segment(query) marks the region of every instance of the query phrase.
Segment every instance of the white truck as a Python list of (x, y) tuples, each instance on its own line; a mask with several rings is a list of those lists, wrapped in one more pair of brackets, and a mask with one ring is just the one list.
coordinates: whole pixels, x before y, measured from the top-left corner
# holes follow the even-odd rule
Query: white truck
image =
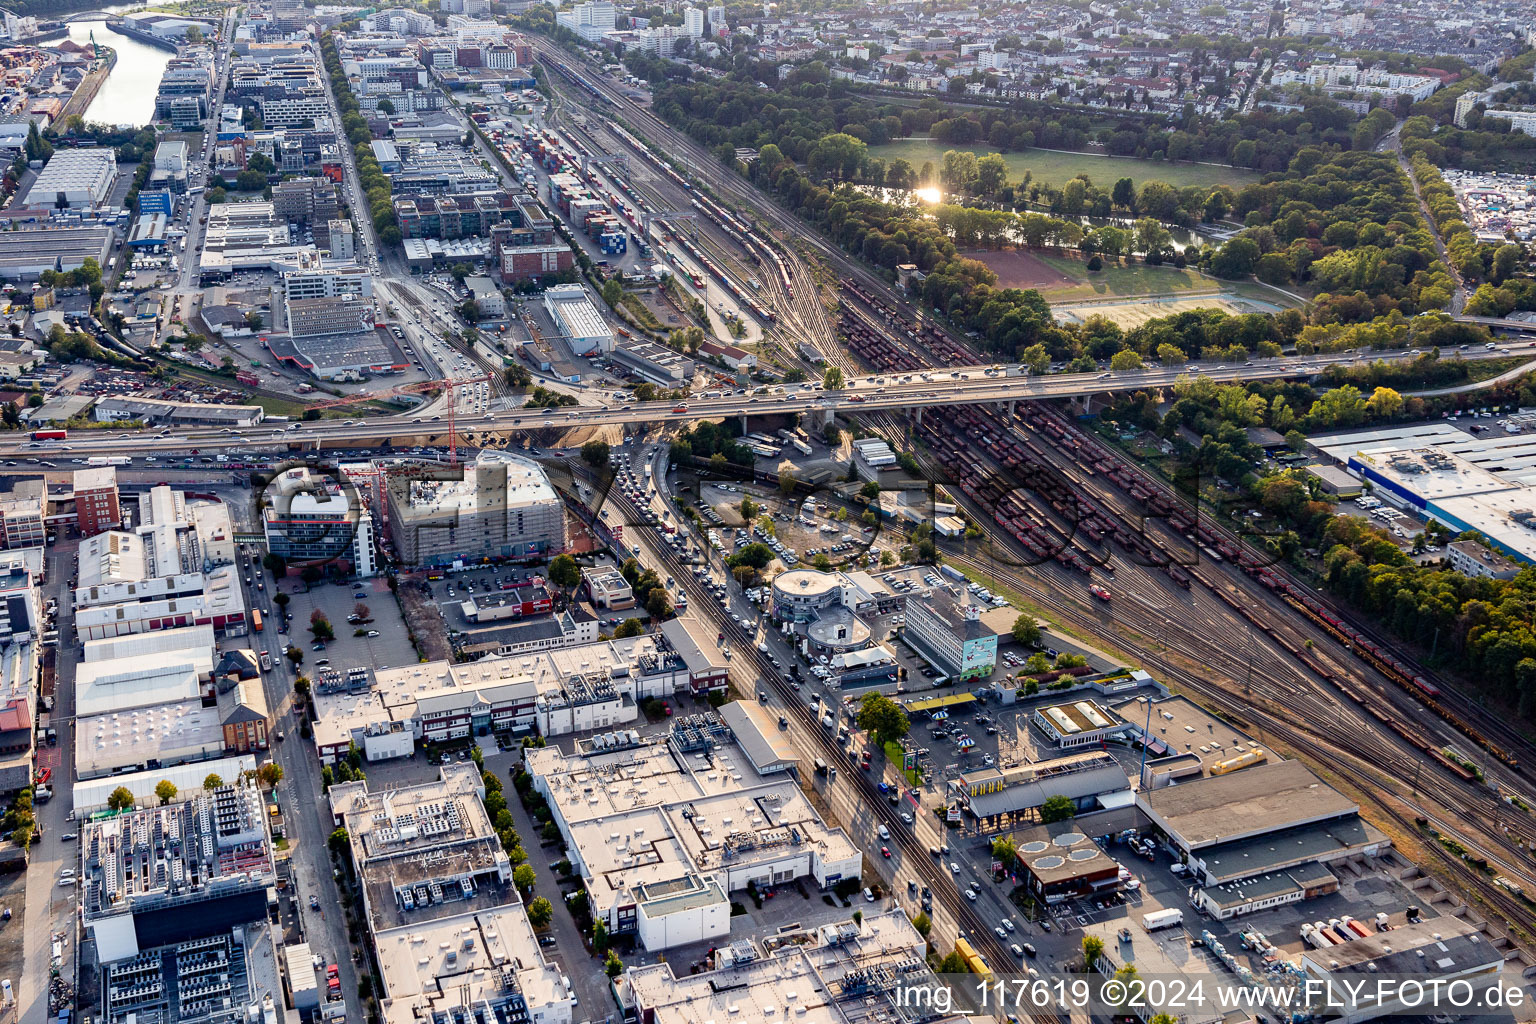
[(1144, 929), (1150, 932), (1182, 924), (1182, 910), (1174, 908), (1168, 908), (1143, 915), (1142, 922)]
[(115, 466), (126, 466), (130, 464), (132, 460), (127, 456), (92, 456), (87, 459), (87, 464), (94, 467)]

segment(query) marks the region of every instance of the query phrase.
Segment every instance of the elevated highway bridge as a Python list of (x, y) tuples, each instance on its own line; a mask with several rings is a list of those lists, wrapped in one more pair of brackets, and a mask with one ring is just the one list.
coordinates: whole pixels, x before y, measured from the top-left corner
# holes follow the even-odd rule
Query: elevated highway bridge
[[(836, 414), (1068, 398), (1087, 398), (1132, 390), (1168, 388), (1185, 376), (1197, 375), (1221, 382), (1310, 377), (1329, 368), (1377, 361), (1394, 362), (1416, 359), (1418, 351), (1345, 352), (1256, 360), (1239, 364), (1195, 365), (1041, 376), (1028, 375), (1020, 365), (934, 369), (853, 377), (842, 389), (826, 390), (817, 382), (714, 391), (680, 401), (625, 402), (612, 396), (620, 392), (589, 392), (588, 404), (554, 409), (518, 408), (456, 418), (456, 430), (467, 435), (606, 425), (651, 425), (742, 416), (798, 413), (826, 419)], [(371, 444), (447, 433), (446, 417), (415, 411), (393, 416), (220, 428), (200, 427), (78, 432), (61, 441), (33, 441), (26, 432), (0, 436), (0, 456), (131, 455), (260, 449), (275, 445), (340, 446), (352, 443)], [(1467, 359), (1507, 358), (1512, 355), (1536, 356), (1535, 339), (1459, 353)]]

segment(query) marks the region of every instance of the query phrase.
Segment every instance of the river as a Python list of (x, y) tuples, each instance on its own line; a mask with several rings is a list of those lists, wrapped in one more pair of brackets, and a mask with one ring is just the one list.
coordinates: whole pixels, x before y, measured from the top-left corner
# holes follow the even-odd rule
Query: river
[[(93, 33), (97, 44), (113, 48), (117, 54), (116, 65), (84, 114), (85, 121), (112, 125), (129, 124), (140, 127), (153, 121), (155, 97), (165, 68), (173, 54), (111, 31), (103, 20), (68, 22), (69, 39), (77, 43), (89, 45)], [(101, 9), (114, 14), (136, 9), (138, 5), (113, 5)]]

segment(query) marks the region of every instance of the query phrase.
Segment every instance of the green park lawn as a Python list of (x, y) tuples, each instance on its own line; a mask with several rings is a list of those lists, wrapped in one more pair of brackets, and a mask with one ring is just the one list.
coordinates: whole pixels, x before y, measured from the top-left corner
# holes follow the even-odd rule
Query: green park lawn
[[(1229, 184), (1235, 188), (1258, 180), (1258, 173), (1231, 167), (1192, 163), (1173, 163), (1144, 159), (1037, 150), (1002, 154), (1008, 165), (1010, 182), (1021, 180), (1026, 170), (1031, 172), (1034, 181), (1060, 186), (1079, 174), (1087, 174), (1097, 184), (1107, 187), (1120, 177), (1130, 176), (1139, 187), (1147, 181), (1160, 180), (1174, 186)], [(924, 162), (931, 161), (938, 167), (948, 149), (970, 150), (979, 157), (998, 151), (990, 146), (956, 146), (928, 140), (908, 139), (870, 148), (869, 154), (888, 161), (903, 157), (920, 171)]]

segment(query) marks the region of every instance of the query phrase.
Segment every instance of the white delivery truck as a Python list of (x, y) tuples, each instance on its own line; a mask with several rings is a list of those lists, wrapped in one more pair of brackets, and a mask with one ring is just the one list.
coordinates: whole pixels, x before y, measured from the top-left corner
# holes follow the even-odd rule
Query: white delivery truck
[(1145, 929), (1150, 932), (1182, 924), (1182, 910), (1174, 908), (1170, 908), (1149, 913), (1143, 916), (1142, 924)]

